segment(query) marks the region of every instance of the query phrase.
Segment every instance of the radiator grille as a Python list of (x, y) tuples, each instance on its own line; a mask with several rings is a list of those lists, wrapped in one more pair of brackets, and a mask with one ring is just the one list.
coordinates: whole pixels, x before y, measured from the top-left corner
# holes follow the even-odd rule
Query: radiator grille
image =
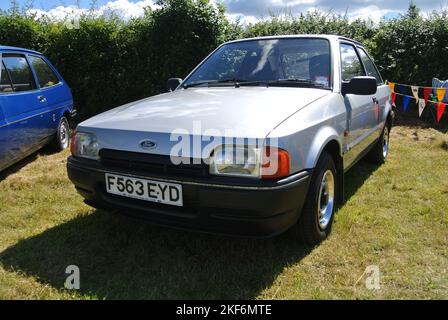
[(165, 175), (174, 177), (178, 176), (199, 178), (208, 176), (209, 172), (208, 166), (204, 163), (198, 164), (193, 164), (193, 159), (188, 159), (190, 164), (182, 164), (176, 165), (172, 163), (170, 156), (156, 155), (123, 151), (105, 149), (100, 150), (100, 158), (101, 162), (104, 166), (134, 171), (149, 174)]

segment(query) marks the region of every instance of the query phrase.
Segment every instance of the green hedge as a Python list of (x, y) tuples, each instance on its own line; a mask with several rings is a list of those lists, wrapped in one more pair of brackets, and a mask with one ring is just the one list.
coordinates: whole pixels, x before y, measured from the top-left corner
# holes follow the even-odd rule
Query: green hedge
[(0, 17), (0, 44), (30, 48), (41, 52), (49, 58), (71, 87), (81, 120), (122, 104), (165, 91), (167, 78), (175, 76), (183, 77), (213, 49), (225, 40), (232, 38), (233, 27), (225, 18), (222, 7), (216, 8), (211, 5), (208, 0), (165, 0), (158, 3), (163, 7), (155, 12), (148, 9), (144, 17), (124, 22), (116, 18), (97, 18), (87, 15), (81, 18), (80, 28), (68, 28), (61, 22), (52, 22), (45, 19), (36, 20), (16, 12), (1, 12)]
[(396, 19), (375, 24), (370, 21), (349, 21), (346, 17), (318, 12), (309, 13), (295, 17), (274, 17), (243, 29), (236, 23), (231, 23), (225, 18), (223, 6), (215, 7), (206, 0), (158, 0), (161, 9), (153, 11), (148, 9), (145, 16), (125, 22), (116, 17), (98, 18), (87, 15), (80, 20), (80, 29), (69, 29), (62, 23), (28, 17), (16, 11), (0, 12), (0, 44), (31, 48), (44, 53), (53, 63), (71, 86), (81, 120), (88, 117), (122, 104), (165, 91), (166, 80), (170, 77), (183, 77), (212, 50), (222, 42), (238, 38), (265, 35), (288, 34), (321, 33), (344, 35), (364, 42), (369, 48), (386, 78), (396, 82), (424, 85), (430, 84), (433, 76), (444, 79), (448, 77), (448, 22), (446, 12), (423, 18), (412, 5), (406, 14)]

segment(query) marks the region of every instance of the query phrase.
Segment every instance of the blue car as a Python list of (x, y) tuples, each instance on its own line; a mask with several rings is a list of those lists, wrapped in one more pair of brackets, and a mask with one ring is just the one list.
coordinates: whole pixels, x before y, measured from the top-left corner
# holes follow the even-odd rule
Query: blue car
[(53, 144), (57, 151), (63, 150), (69, 146), (70, 134), (69, 124), (75, 113), (72, 95), (69, 87), (59, 73), (43, 55), (35, 51), (20, 48), (0, 46), (0, 171), (29, 155), (48, 144)]

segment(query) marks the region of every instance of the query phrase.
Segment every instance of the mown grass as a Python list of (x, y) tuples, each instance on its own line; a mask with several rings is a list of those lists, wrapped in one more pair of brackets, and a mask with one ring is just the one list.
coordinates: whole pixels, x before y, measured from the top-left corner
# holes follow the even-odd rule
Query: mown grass
[[(348, 173), (345, 190), (347, 201), (337, 213), (333, 233), (329, 239), (316, 248), (307, 248), (293, 242), (288, 234), (272, 240), (246, 240), (191, 233), (153, 226), (94, 210), (84, 205), (67, 178), (65, 164), (67, 153), (55, 154), (42, 153), (14, 167), (0, 177), (0, 299), (55, 299), (182, 298), (205, 299), (211, 298), (290, 299), (341, 298), (356, 299), (448, 298), (448, 167), (447, 136), (433, 129), (401, 126), (395, 128), (392, 134), (392, 148), (389, 162), (380, 168), (362, 161)], [(64, 290), (65, 268), (73, 264), (79, 266), (81, 273), (81, 291)], [(364, 271), (368, 265), (377, 265), (381, 271), (380, 290), (366, 289)]]

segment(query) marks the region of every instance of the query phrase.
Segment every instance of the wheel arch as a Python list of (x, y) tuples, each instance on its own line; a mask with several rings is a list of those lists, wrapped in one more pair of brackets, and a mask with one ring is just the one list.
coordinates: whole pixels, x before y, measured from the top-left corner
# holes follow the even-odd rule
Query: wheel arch
[(66, 110), (64, 111), (62, 116), (67, 118), (67, 120), (71, 120), (71, 112), (70, 114), (69, 110)]
[(75, 128), (76, 124), (74, 119), (73, 112), (70, 111), (70, 109), (65, 109), (62, 114), (61, 117), (65, 117), (67, 119), (69, 126), (70, 129), (73, 130)]
[(332, 157), (336, 167), (337, 181), (337, 196), (338, 204), (342, 204), (344, 200), (344, 176), (343, 151), (342, 144), (339, 136), (336, 131), (332, 128), (327, 128), (320, 131), (316, 136), (313, 142), (313, 146), (307, 160), (307, 164), (308, 164), (310, 168), (315, 168), (320, 158), (324, 152), (328, 153)]
[(390, 130), (393, 127), (395, 118), (395, 114), (393, 110), (391, 109), (387, 115), (386, 120), (386, 125), (388, 125)]
[(337, 205), (341, 205), (344, 201), (344, 168), (341, 147), (338, 141), (334, 140), (330, 140), (325, 146), (321, 152), (326, 152), (332, 157), (336, 167), (337, 173), (336, 171), (337, 179)]

